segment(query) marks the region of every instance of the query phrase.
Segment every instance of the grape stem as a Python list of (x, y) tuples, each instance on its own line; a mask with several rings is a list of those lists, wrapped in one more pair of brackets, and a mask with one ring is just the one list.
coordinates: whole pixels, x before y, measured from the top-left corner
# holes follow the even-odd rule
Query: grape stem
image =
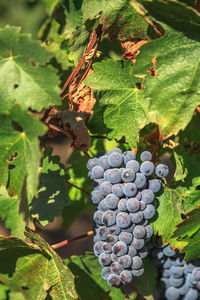
[(94, 235), (94, 231), (89, 231), (79, 236), (75, 237), (71, 239), (65, 240), (59, 243), (52, 245), (50, 246), (54, 249), (57, 249), (69, 244), (70, 243), (75, 241), (78, 240), (85, 238), (89, 236), (90, 236)]
[(71, 183), (68, 181), (66, 181), (67, 184), (79, 190), (88, 195), (90, 195), (90, 192), (89, 192), (85, 190), (80, 187), (76, 186), (75, 184)]
[(131, 283), (128, 284), (131, 289), (135, 292), (136, 292), (138, 300), (145, 300), (145, 298), (143, 296), (135, 286)]

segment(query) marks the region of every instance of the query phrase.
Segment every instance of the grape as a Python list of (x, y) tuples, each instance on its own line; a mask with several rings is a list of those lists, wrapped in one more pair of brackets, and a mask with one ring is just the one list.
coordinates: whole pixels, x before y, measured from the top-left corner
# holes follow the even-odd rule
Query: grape
[(148, 224), (148, 220), (143, 219), (143, 220), (138, 223), (138, 225), (143, 225), (141, 226), (146, 227)]
[(110, 154), (108, 158), (108, 161), (111, 166), (115, 168), (116, 167), (122, 166), (120, 165), (123, 163), (123, 159), (121, 154), (117, 152), (114, 152)]
[(121, 232), (119, 236), (119, 240), (123, 242), (128, 245), (132, 242), (133, 237), (131, 233), (125, 232)]
[(127, 255), (125, 255), (118, 258), (120, 259), (118, 261), (121, 266), (121, 267), (125, 268), (129, 268), (130, 267), (132, 263), (132, 259), (131, 256)]
[(123, 187), (122, 184), (114, 184), (112, 187), (112, 192), (115, 196), (119, 197), (123, 197), (124, 196), (123, 192), (123, 188), (122, 190)]
[(91, 202), (96, 205), (99, 203), (100, 203), (100, 202), (103, 198), (103, 196), (99, 190), (95, 190), (91, 192)]
[(109, 244), (105, 242), (103, 245), (103, 247), (102, 247), (104, 252), (110, 254), (112, 251), (112, 246)]
[(137, 193), (137, 188), (135, 184), (133, 183), (126, 183), (123, 187), (123, 191), (126, 196), (128, 197), (132, 197), (136, 195)]
[(107, 210), (107, 211), (103, 213), (102, 218), (102, 222), (107, 226), (111, 226), (115, 224), (116, 220), (116, 214), (115, 212), (111, 210)]
[(93, 243), (95, 243), (100, 240), (99, 239), (96, 234), (93, 238)]
[(125, 228), (122, 229), (122, 232), (127, 232), (132, 234), (133, 230), (135, 226), (135, 224), (131, 224), (129, 227)]
[(119, 257), (118, 257), (112, 252), (111, 256), (111, 260), (114, 262), (118, 262)]
[(146, 257), (148, 254), (148, 249), (145, 247), (143, 247), (143, 248), (139, 250), (139, 255), (142, 259)]
[(144, 268), (141, 268), (137, 270), (132, 270), (132, 272), (133, 276), (138, 277), (142, 275), (143, 275), (144, 271)]
[(118, 209), (123, 212), (127, 211), (127, 205), (126, 207), (127, 203), (127, 200), (124, 198), (120, 199), (120, 201), (118, 203)]
[(161, 188), (161, 184), (159, 180), (157, 179), (152, 179), (154, 180), (149, 180), (148, 182), (149, 184), (149, 188), (148, 186), (149, 190), (150, 190), (154, 193), (157, 193)]
[(140, 203), (140, 210), (143, 211), (146, 207), (147, 206), (146, 202), (145, 202), (141, 200)]
[(104, 181), (103, 177), (102, 179), (97, 179), (93, 180), (93, 190), (99, 190), (100, 188), (100, 186)]
[(99, 256), (103, 251), (103, 245), (105, 243), (101, 241), (97, 241), (94, 245), (94, 251), (96, 256)]
[(137, 255), (137, 251), (132, 244), (128, 247), (128, 255), (132, 257), (136, 256)]
[(92, 168), (91, 174), (91, 178), (94, 179), (99, 179), (103, 177), (104, 173), (104, 169), (100, 166), (96, 166)]
[(106, 242), (111, 245), (114, 245), (118, 240), (118, 236), (109, 234), (106, 239)]
[(102, 221), (102, 217), (103, 213), (102, 211), (97, 210), (94, 214), (93, 218), (94, 222), (100, 225), (103, 225)]
[(130, 283), (132, 280), (132, 275), (131, 271), (127, 270), (125, 270), (121, 272), (120, 277), (121, 281), (125, 283)]
[(112, 184), (110, 182), (106, 181), (105, 181), (100, 185), (99, 189), (100, 193), (104, 196), (106, 196), (112, 193)]
[(126, 205), (128, 210), (128, 211), (133, 212), (137, 212), (140, 208), (140, 204), (139, 200), (138, 200), (135, 198), (132, 198), (128, 199), (128, 200)]
[(166, 177), (168, 175), (169, 171), (168, 166), (164, 164), (158, 164), (160, 165), (156, 166), (155, 174), (159, 177)]
[(136, 173), (136, 178), (134, 182), (137, 188), (139, 189), (143, 189), (146, 185), (147, 181), (146, 182), (146, 178), (143, 174), (139, 173)]
[(136, 156), (135, 155), (132, 151), (127, 151), (122, 154), (122, 155), (124, 162), (124, 164), (126, 164), (131, 160), (135, 160)]
[(136, 225), (133, 231), (133, 233), (134, 237), (140, 239), (144, 238), (146, 234), (146, 230), (145, 227), (144, 227), (140, 225)]
[(121, 228), (117, 225), (116, 224), (112, 226), (107, 228), (108, 232), (111, 234), (115, 235), (119, 235), (120, 231), (121, 233)]
[(170, 268), (170, 275), (175, 278), (179, 278), (183, 276), (183, 272), (184, 273), (182, 268), (181, 267), (173, 266)]
[(102, 270), (101, 274), (104, 280), (108, 280), (107, 279), (110, 274), (112, 274), (110, 268), (111, 267), (104, 267)]
[(97, 230), (96, 228), (96, 233), (97, 237), (101, 240), (106, 240), (106, 238), (108, 234), (107, 227), (106, 226), (103, 226), (99, 227)]
[(101, 253), (99, 257), (99, 261), (102, 266), (107, 266), (111, 264), (111, 255), (103, 252), (104, 253)]
[(192, 272), (192, 277), (191, 275), (192, 280), (197, 281), (199, 281), (200, 279), (200, 268), (195, 268)]
[(132, 222), (136, 224), (140, 223), (143, 219), (143, 212), (139, 211), (135, 213), (130, 213), (130, 217)]
[(143, 248), (144, 246), (144, 239), (139, 239), (134, 237), (133, 240), (132, 245), (133, 243), (134, 248), (138, 250)]
[(142, 266), (142, 259), (138, 256), (134, 256), (132, 259), (132, 268), (135, 270), (137, 270), (141, 268)]
[(89, 159), (87, 162), (86, 167), (90, 170), (92, 170), (92, 168), (98, 165), (98, 159), (96, 158), (91, 158), (93, 159)]
[(143, 214), (145, 219), (151, 219), (155, 214), (155, 209), (153, 205), (149, 204), (148, 204), (146, 208), (144, 209)]
[(114, 148), (110, 150), (108, 154), (110, 155), (111, 154), (115, 152), (122, 154), (122, 150), (118, 148)]
[(129, 161), (126, 165), (126, 168), (129, 169), (133, 169), (133, 170), (136, 174), (140, 169), (140, 163), (139, 165), (138, 161), (134, 160)]
[(182, 258), (178, 257), (175, 262), (177, 266), (184, 266), (184, 262)]
[(142, 199), (142, 195), (140, 191), (139, 190), (135, 196), (136, 199), (140, 201)]
[(131, 169), (127, 169), (129, 168), (125, 169), (124, 170), (122, 174), (122, 180), (127, 183), (130, 182), (131, 182), (135, 179), (135, 175), (136, 176), (134, 171)]
[(128, 250), (127, 245), (124, 243), (120, 241), (118, 241), (115, 245), (114, 243), (113, 249), (112, 247), (113, 253), (117, 256), (122, 256), (126, 254)]
[(119, 202), (119, 198), (116, 196), (112, 194), (108, 194), (110, 195), (107, 195), (105, 199), (107, 207), (110, 209), (114, 209), (117, 208), (118, 202)]
[(176, 254), (175, 250), (174, 250), (169, 246), (171, 245), (167, 245), (163, 250), (163, 252), (166, 256), (171, 257), (175, 255)]
[(187, 300), (194, 300), (198, 299), (198, 291), (196, 289), (190, 288), (186, 295), (184, 299)]
[(179, 291), (180, 295), (184, 295), (188, 292), (189, 288), (187, 285), (188, 284), (186, 284), (182, 285), (179, 289)]
[(111, 183), (113, 184), (120, 183), (121, 179), (121, 174), (118, 168), (117, 170), (116, 168), (114, 169), (109, 169), (106, 175), (107, 176), (107, 180)]
[(108, 208), (107, 205), (105, 197), (98, 205), (97, 207), (98, 209), (99, 210), (104, 212), (107, 211)]
[(100, 167), (101, 166), (104, 170), (106, 170), (110, 168), (110, 165), (108, 161), (108, 156), (106, 155), (102, 156), (98, 159), (98, 163)]
[(120, 266), (119, 262), (113, 262), (110, 267), (112, 273), (119, 275), (123, 270), (121, 264)]
[(178, 300), (179, 296), (180, 296), (179, 291), (177, 288), (173, 287), (170, 287), (166, 290), (165, 295), (166, 299), (169, 300)]
[(152, 159), (152, 155), (149, 151), (145, 151), (141, 153), (140, 157), (141, 161), (145, 162), (143, 161), (150, 161)]
[(110, 276), (109, 274), (107, 281), (109, 285), (115, 287), (119, 287), (121, 283), (120, 278), (119, 276), (115, 274), (111, 274)]
[(150, 176), (154, 171), (154, 164), (152, 162), (148, 161), (144, 161), (141, 165), (140, 167), (140, 171), (143, 175), (148, 176)]
[(167, 259), (163, 265), (164, 270), (165, 269), (169, 269), (172, 265), (172, 262), (170, 258), (167, 258)]
[(169, 278), (170, 277), (170, 273), (169, 269), (163, 269), (162, 272), (162, 276), (165, 277)]
[(184, 282), (184, 278), (183, 277), (179, 278), (170, 277), (169, 282), (171, 285), (172, 286), (176, 287), (180, 287), (183, 283)]
[(131, 222), (129, 214), (128, 214), (124, 212), (121, 212), (117, 214), (116, 220), (116, 224), (121, 228), (125, 228), (129, 226)]
[(146, 238), (148, 239), (152, 237), (153, 233), (153, 228), (149, 225), (148, 224), (145, 228), (146, 232)]
[(151, 190), (147, 189), (146, 189), (141, 192), (142, 196), (142, 200), (148, 204), (152, 203), (154, 199), (154, 194)]

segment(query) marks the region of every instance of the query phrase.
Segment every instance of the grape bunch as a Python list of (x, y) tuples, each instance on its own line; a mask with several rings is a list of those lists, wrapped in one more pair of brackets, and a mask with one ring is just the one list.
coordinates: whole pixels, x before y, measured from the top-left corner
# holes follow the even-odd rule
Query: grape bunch
[[(156, 247), (151, 250), (151, 254), (155, 263), (159, 266), (160, 278), (158, 285), (158, 290), (155, 299), (180, 300), (195, 300), (199, 299), (200, 289), (200, 258), (189, 262), (184, 261), (184, 255), (178, 253), (178, 251), (173, 250), (169, 245), (165, 246), (161, 244), (160, 247)], [(164, 299), (162, 295), (166, 295)]]
[[(148, 253), (145, 243), (150, 239), (153, 234), (152, 226), (148, 225), (149, 221), (155, 214), (156, 201), (153, 196), (162, 188), (162, 182), (160, 178), (168, 176), (168, 167), (162, 163), (155, 167), (151, 161), (152, 157), (151, 153), (147, 151), (142, 152), (140, 157), (141, 165), (136, 159), (135, 154), (131, 151), (122, 152), (119, 148), (114, 148), (108, 153), (101, 153), (96, 157), (88, 160), (87, 167), (89, 170), (88, 176), (93, 181), (94, 187), (91, 196), (91, 202), (98, 207), (93, 217), (95, 234), (94, 239), (94, 252), (103, 268), (102, 271), (102, 277), (107, 281), (110, 286), (119, 287), (130, 282), (136, 276), (142, 275), (144, 271), (142, 259), (146, 257)], [(155, 178), (154, 171), (159, 179)]]

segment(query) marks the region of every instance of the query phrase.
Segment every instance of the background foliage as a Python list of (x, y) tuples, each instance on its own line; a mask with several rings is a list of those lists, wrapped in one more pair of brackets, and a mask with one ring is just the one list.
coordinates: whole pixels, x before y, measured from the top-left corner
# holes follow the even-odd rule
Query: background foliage
[[(43, 226), (53, 221), (56, 216), (62, 216), (63, 228), (68, 229), (78, 218), (83, 211), (94, 210), (89, 200), (89, 194), (92, 189), (85, 166), (88, 156), (93, 157), (103, 150), (108, 151), (117, 144), (122, 150), (136, 148), (138, 154), (145, 149), (149, 149), (153, 154), (154, 161), (167, 160), (170, 168), (170, 175), (165, 189), (157, 198), (159, 203), (156, 217), (150, 221), (156, 235), (161, 235), (164, 243), (181, 250), (187, 260), (199, 257), (200, 249), (200, 171), (200, 116), (200, 86), (199, 82), (200, 68), (200, 17), (198, 1), (176, 0), (100, 0), (85, 0), (81, 1), (65, 0), (45, 0), (29, 1), (19, 0), (17, 7), (14, 1), (0, 1), (0, 72), (0, 216), (10, 231), (11, 237), (0, 236), (0, 299), (86, 299), (134, 299), (138, 296), (131, 290), (110, 288), (101, 277), (99, 263), (92, 253), (87, 253), (79, 257), (74, 255), (68, 260), (62, 260), (48, 243), (39, 236), (36, 224)], [(67, 165), (62, 164), (59, 157), (52, 154), (52, 149), (44, 146), (45, 134), (54, 138), (55, 132), (48, 124), (62, 127), (64, 133), (70, 136), (74, 148)], [(78, 74), (87, 74), (79, 87), (76, 81), (69, 83), (69, 97), (60, 103), (60, 93), (63, 85), (84, 54), (95, 31), (101, 31), (97, 39), (99, 55), (92, 56), (91, 51)], [(155, 289), (156, 270), (149, 258), (145, 262), (145, 274), (133, 283), (144, 297), (151, 300)], [(59, 113), (51, 118), (44, 118), (49, 108), (54, 106)], [(83, 152), (81, 148), (83, 143), (88, 150)], [(64, 119), (62, 111), (69, 111)], [(76, 116), (82, 120), (79, 124)], [(81, 96), (82, 102), (77, 102)], [(84, 73), (88, 69), (90, 74)]]

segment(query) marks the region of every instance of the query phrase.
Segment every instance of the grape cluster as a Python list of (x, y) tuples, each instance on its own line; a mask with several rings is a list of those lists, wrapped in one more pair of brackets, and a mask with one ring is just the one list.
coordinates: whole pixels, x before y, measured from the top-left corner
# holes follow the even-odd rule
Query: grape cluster
[(158, 286), (158, 291), (155, 299), (163, 299), (162, 295), (166, 295), (164, 299), (171, 300), (195, 300), (199, 299), (200, 287), (200, 258), (189, 262), (184, 261), (184, 256), (171, 248), (170, 245), (165, 246), (161, 244), (162, 245), (156, 247), (151, 250), (151, 254), (155, 263), (159, 266), (160, 276), (160, 280)]
[(142, 152), (140, 157), (142, 162), (141, 165), (136, 159), (135, 154), (131, 151), (122, 152), (119, 148), (114, 148), (108, 153), (101, 153), (95, 158), (89, 159), (86, 166), (89, 170), (88, 176), (94, 182), (94, 188), (91, 194), (91, 202), (98, 207), (94, 215), (94, 229), (95, 233), (94, 240), (94, 252), (103, 268), (102, 271), (102, 277), (107, 281), (110, 286), (118, 287), (131, 281), (133, 277), (142, 275), (144, 271), (143, 266), (142, 259), (146, 257), (148, 253), (145, 243), (150, 239), (153, 234), (153, 229), (148, 223), (151, 218), (155, 215), (156, 200), (154, 198), (154, 194), (158, 192), (162, 186), (162, 180), (155, 178), (154, 171), (159, 178), (167, 176), (168, 172), (168, 167), (163, 164), (156, 166), (151, 162), (152, 156), (150, 152), (146, 151)]

